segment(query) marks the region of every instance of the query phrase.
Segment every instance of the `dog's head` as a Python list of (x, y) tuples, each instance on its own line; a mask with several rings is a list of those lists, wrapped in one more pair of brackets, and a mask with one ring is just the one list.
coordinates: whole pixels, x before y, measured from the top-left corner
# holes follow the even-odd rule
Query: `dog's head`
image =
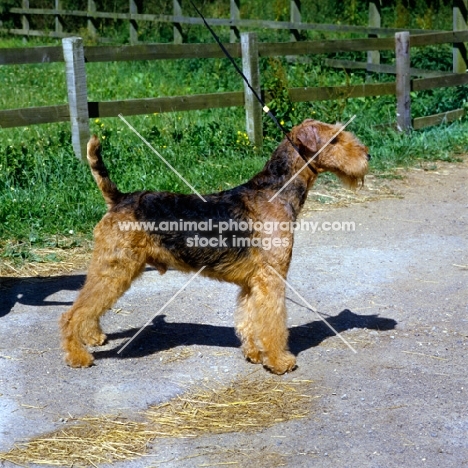
[(308, 119), (292, 129), (290, 133), (291, 140), (299, 150), (301, 154), (318, 173), (328, 171), (336, 174), (347, 187), (354, 188), (364, 181), (364, 177), (368, 170), (368, 162), (370, 158), (368, 148), (359, 141), (352, 133), (342, 130), (342, 125), (338, 124), (334, 125), (323, 123), (312, 119)]

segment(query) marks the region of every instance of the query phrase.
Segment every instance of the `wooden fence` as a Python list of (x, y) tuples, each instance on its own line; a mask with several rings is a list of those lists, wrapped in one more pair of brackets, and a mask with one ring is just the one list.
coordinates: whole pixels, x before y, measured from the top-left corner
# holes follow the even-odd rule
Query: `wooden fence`
[[(183, 15), (182, 0), (173, 0), (173, 7), (172, 14), (152, 14), (142, 13), (142, 1), (129, 0), (127, 12), (105, 12), (96, 10), (96, 0), (87, 0), (87, 10), (63, 9), (64, 0), (49, 0), (50, 8), (30, 8), (30, 0), (17, 0), (22, 6), (8, 9), (10, 14), (21, 17), (22, 28), (2, 29), (10, 34), (28, 36), (44, 36), (62, 38), (78, 33), (78, 31), (66, 31), (66, 17), (76, 17), (86, 19), (88, 35), (99, 41), (105, 42), (111, 40), (98, 35), (97, 21), (106, 19), (128, 21), (129, 25), (129, 36), (130, 44), (136, 44), (138, 40), (138, 24), (146, 22), (173, 24), (173, 41), (177, 44), (183, 42), (184, 36), (181, 25), (203, 25), (202, 19), (198, 17), (192, 17)], [(347, 32), (377, 35), (393, 35), (402, 29), (390, 28), (380, 28), (381, 22), (380, 0), (369, 0), (369, 21), (368, 26), (360, 26), (314, 23), (308, 23), (302, 22), (301, 0), (289, 0), (289, 10), (290, 21), (278, 21), (251, 19), (242, 19), (240, 15), (240, 0), (229, 0), (230, 6), (230, 18), (207, 18), (207, 23), (214, 27), (230, 28), (230, 42), (240, 41), (240, 29), (264, 29), (287, 30), (291, 32), (291, 41), (300, 39), (301, 31), (312, 30), (334, 32)], [(55, 21), (53, 30), (34, 30), (30, 26), (32, 16), (40, 16), (53, 17)], [(420, 29), (409, 29), (410, 34), (437, 32)], [(457, 4), (466, 0), (454, 0)], [(460, 21), (458, 29), (464, 27)]]
[[(74, 152), (80, 157), (84, 157), (86, 141), (89, 137), (89, 118), (110, 117), (178, 111), (183, 111), (238, 106), (246, 106), (247, 133), (254, 144), (261, 146), (262, 124), (260, 105), (250, 96), (250, 90), (212, 94), (180, 96), (100, 102), (87, 102), (85, 62), (149, 60), (195, 58), (218, 58), (224, 56), (217, 44), (156, 44), (110, 47), (84, 47), (81, 38), (64, 38), (62, 47), (47, 47), (0, 49), (0, 65), (35, 63), (65, 62), (69, 103), (62, 105), (4, 110), (0, 111), (0, 126), (4, 128), (56, 122), (71, 121)], [(411, 69), (409, 65), (410, 48), (449, 43), (463, 44), (468, 41), (468, 31), (458, 31), (411, 36), (408, 32), (397, 33), (395, 38), (376, 38), (326, 41), (303, 41), (279, 43), (258, 43), (254, 33), (242, 33), (241, 43), (224, 44), (233, 57), (243, 57), (244, 71), (260, 93), (261, 83), (257, 58), (275, 56), (295, 56), (305, 54), (318, 54), (351, 51), (367, 51), (396, 50), (396, 68), (389, 71), (396, 74), (396, 82), (365, 84), (349, 86), (311, 87), (292, 88), (288, 90), (291, 100), (295, 102), (341, 99), (385, 95), (397, 95), (397, 125), (403, 132), (412, 127), (417, 129), (443, 121), (450, 121), (462, 116), (463, 110), (452, 111), (434, 116), (411, 119), (410, 106), (410, 92), (468, 84), (468, 73), (435, 73)], [(383, 73), (389, 70), (384, 65), (378, 65)], [(352, 66), (365, 66), (354, 61)], [(413, 80), (411, 76), (424, 76)]]
[[(182, 0), (173, 0), (172, 15), (143, 13), (144, 0), (128, 0), (128, 12), (103, 12), (97, 10), (96, 0), (87, 0), (87, 11), (64, 9), (65, 0), (48, 0), (51, 8), (30, 8), (30, 0), (17, 0), (21, 7), (10, 8), (9, 13), (13, 16), (20, 17), (22, 27), (7, 29), (0, 27), (0, 32), (25, 36), (43, 36), (61, 38), (79, 35), (77, 31), (66, 31), (66, 18), (75, 17), (86, 19), (88, 36), (99, 42), (111, 42), (111, 38), (99, 37), (97, 24), (98, 20), (116, 20), (127, 21), (129, 25), (129, 41), (132, 46), (138, 43), (138, 25), (147, 22), (173, 24), (173, 44), (181, 44), (185, 40), (181, 25), (204, 25), (203, 20), (199, 17), (183, 16)], [(230, 31), (230, 43), (238, 42), (241, 28), (256, 29), (290, 30), (291, 42), (301, 39), (301, 32), (311, 30), (338, 33), (358, 33), (373, 37), (393, 35), (402, 30), (395, 28), (382, 28), (381, 0), (368, 0), (368, 26), (343, 25), (302, 22), (301, 0), (289, 0), (289, 13), (290, 21), (275, 21), (252, 19), (242, 19), (240, 13), (240, 0), (229, 0), (230, 10), (230, 18), (207, 18), (206, 21), (213, 27), (228, 27)], [(468, 0), (453, 0), (453, 31), (466, 31), (468, 27)], [(467, 49), (463, 43), (453, 43), (453, 73), (465, 73), (467, 66)], [(29, 27), (33, 16), (54, 17), (54, 30), (36, 30)], [(378, 50), (369, 50), (367, 63), (372, 64), (380, 64), (380, 54)], [(412, 35), (439, 32), (427, 30), (403, 28)]]

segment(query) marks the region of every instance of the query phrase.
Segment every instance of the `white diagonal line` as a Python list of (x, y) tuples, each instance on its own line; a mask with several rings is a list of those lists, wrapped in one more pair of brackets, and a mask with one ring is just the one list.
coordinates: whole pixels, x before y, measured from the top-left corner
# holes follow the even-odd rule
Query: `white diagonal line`
[(154, 319), (157, 316), (180, 294), (202, 271), (207, 266), (203, 266), (203, 267), (199, 269), (195, 275), (191, 277), (189, 281), (183, 285), (181, 289), (174, 294), (159, 310), (151, 319), (147, 321), (133, 337), (122, 347), (116, 353), (119, 354), (139, 335)]
[(287, 181), (283, 187), (272, 196), (268, 201), (269, 203), (286, 188), (295, 178), (299, 176), (302, 171), (307, 167), (308, 167), (308, 163), (312, 161), (327, 147), (334, 138), (338, 135), (355, 119), (356, 115), (353, 115), (347, 123), (334, 135), (330, 138), (310, 160)]
[(283, 281), (287, 285), (304, 303), (309, 309), (316, 313), (319, 318), (342, 340), (354, 353), (358, 352), (353, 348), (349, 342), (342, 337), (340, 333), (331, 326), (320, 314), (317, 310), (313, 307), (294, 289), (292, 285), (287, 282), (277, 271), (277, 270), (270, 265), (269, 266)]
[(194, 191), (199, 198), (206, 202), (206, 199), (186, 180), (167, 160), (147, 141), (128, 121), (124, 118), (122, 114), (118, 114), (118, 116), (134, 133), (138, 135), (143, 142), (167, 165), (170, 169)]

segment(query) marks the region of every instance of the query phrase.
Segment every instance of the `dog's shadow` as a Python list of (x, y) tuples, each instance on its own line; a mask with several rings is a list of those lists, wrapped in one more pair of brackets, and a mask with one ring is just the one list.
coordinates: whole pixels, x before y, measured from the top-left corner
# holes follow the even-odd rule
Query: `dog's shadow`
[[(233, 327), (179, 322), (173, 323), (165, 321), (165, 315), (155, 317), (151, 325), (147, 326), (122, 352), (118, 353), (122, 346), (138, 332), (140, 328), (133, 328), (120, 332), (108, 334), (109, 342), (126, 339), (111, 349), (96, 349), (94, 355), (98, 359), (121, 357), (126, 358), (142, 357), (181, 346), (200, 345), (236, 348), (240, 347), (240, 342), (236, 335)], [(47, 298), (62, 290), (76, 291), (81, 288), (85, 279), (85, 275), (70, 275), (57, 278), (0, 278), (0, 317), (7, 315), (17, 303), (36, 307), (41, 306), (55, 306), (72, 305), (72, 300), (48, 300)], [(317, 319), (299, 326), (290, 327), (289, 345), (291, 350), (296, 355), (305, 350), (317, 346), (328, 338), (334, 336), (334, 332), (322, 321)], [(383, 331), (394, 329), (397, 323), (395, 320), (374, 315), (358, 315), (346, 309), (335, 316), (326, 318), (327, 322), (339, 333), (355, 328), (364, 328)]]
[[(134, 358), (146, 356), (180, 346), (202, 345), (206, 346), (240, 348), (240, 342), (236, 335), (233, 327), (179, 322), (171, 323), (165, 320), (165, 314), (157, 317), (132, 341), (125, 347), (125, 343), (132, 339), (139, 329), (133, 328), (120, 332), (107, 334), (110, 342), (124, 338), (128, 339), (112, 349), (106, 350), (95, 350), (94, 355), (97, 360), (108, 358)], [(335, 334), (322, 320), (318, 319), (305, 324), (289, 328), (289, 343), (290, 349), (296, 356), (303, 351), (318, 345)], [(342, 332), (355, 328), (377, 330), (381, 331), (394, 329), (397, 323), (395, 320), (374, 315), (358, 315), (349, 310), (345, 309), (336, 316), (326, 318), (327, 322), (338, 332)]]
[(44, 306), (72, 306), (73, 300), (47, 300), (48, 297), (65, 290), (73, 291), (77, 291), (83, 286), (85, 279), (85, 275), (79, 274), (77, 275), (67, 275), (47, 278), (41, 277), (18, 278), (0, 277), (0, 318), (9, 314), (16, 304), (26, 305), (35, 307)]
[[(0, 277), (0, 318), (9, 314), (17, 304), (35, 307), (62, 306), (71, 306), (75, 298), (65, 294), (61, 297), (67, 297), (63, 300), (52, 300), (47, 298), (63, 291), (79, 291), (82, 287), (87, 276), (83, 274), (72, 274), (53, 277)], [(154, 268), (147, 267), (145, 271), (150, 271)]]

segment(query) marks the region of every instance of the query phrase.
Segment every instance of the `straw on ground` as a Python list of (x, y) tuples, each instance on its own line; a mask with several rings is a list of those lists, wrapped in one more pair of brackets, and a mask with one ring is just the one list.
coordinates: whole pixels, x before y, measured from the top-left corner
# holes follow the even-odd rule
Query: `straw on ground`
[(270, 378), (263, 380), (255, 380), (244, 378), (232, 382), (229, 386), (199, 389), (180, 395), (169, 401), (150, 408), (143, 414), (143, 420), (139, 422), (113, 416), (101, 416), (81, 418), (74, 423), (59, 430), (23, 443), (18, 443), (8, 452), (0, 453), (0, 461), (7, 461), (24, 466), (31, 464), (42, 464), (52, 466), (94, 466), (142, 457), (147, 451), (149, 443), (156, 438), (185, 437), (195, 437), (205, 434), (216, 434), (234, 432), (256, 431), (283, 422), (306, 417), (312, 409), (311, 381)]

